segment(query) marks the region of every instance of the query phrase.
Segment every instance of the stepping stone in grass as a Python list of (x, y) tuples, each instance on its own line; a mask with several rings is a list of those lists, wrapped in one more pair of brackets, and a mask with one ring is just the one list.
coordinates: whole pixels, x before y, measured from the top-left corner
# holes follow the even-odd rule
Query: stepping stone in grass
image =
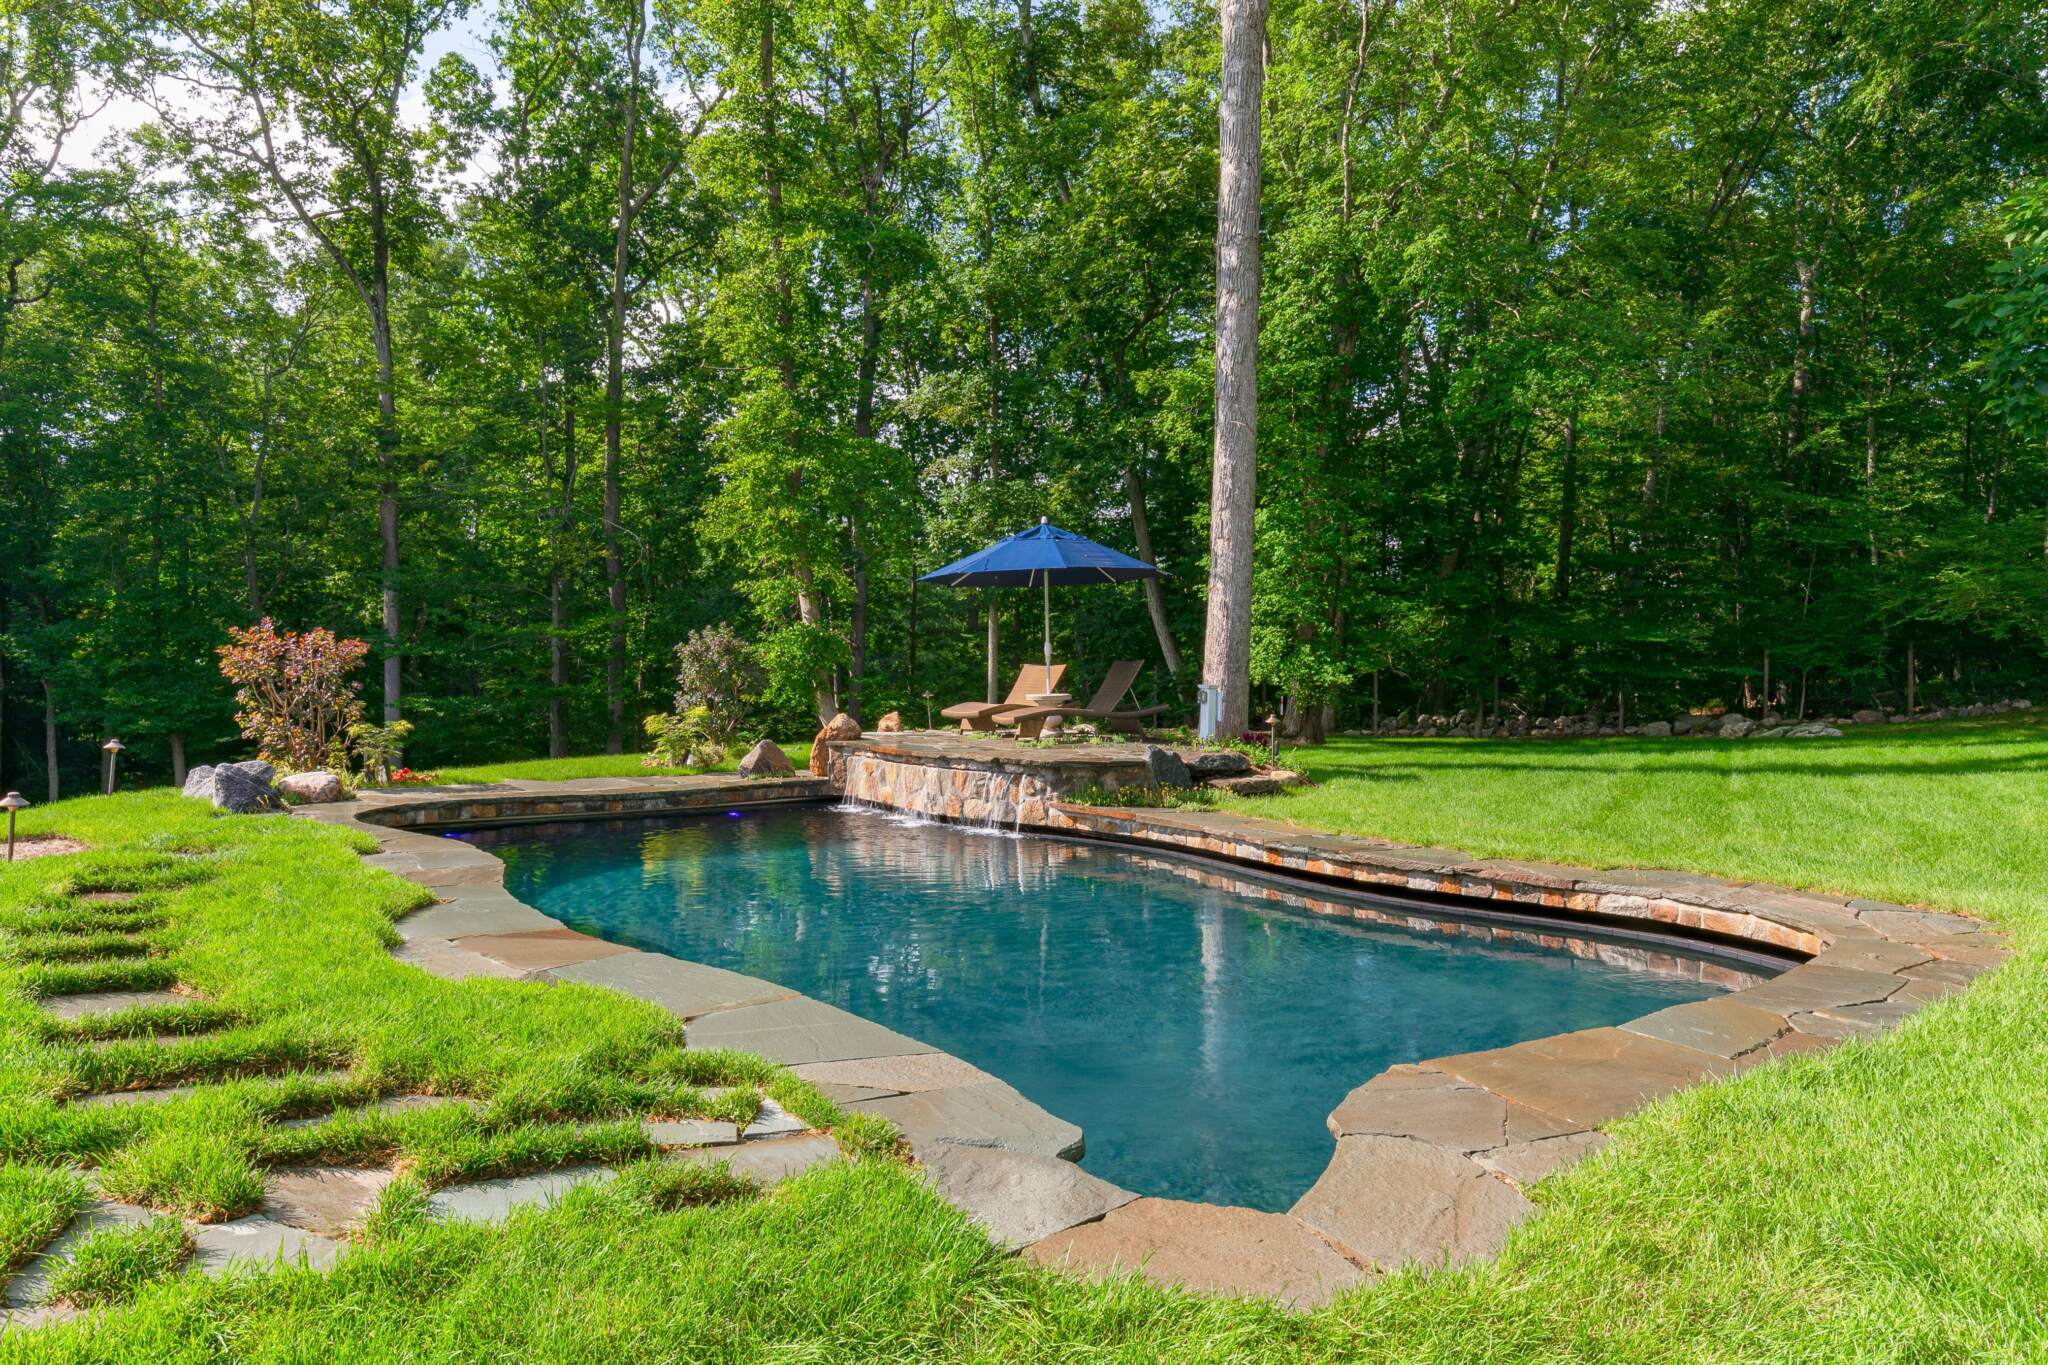
[(194, 1232), (193, 1270), (209, 1276), (223, 1274), (236, 1265), (303, 1264), (319, 1270), (331, 1266), (341, 1253), (340, 1243), (262, 1215), (199, 1227)]
[[(69, 1101), (73, 1107), (92, 1108), (159, 1102), (183, 1098), (214, 1086), (255, 1079), (276, 1085), (290, 1078), (303, 1081), (332, 1082), (347, 1080), (349, 1073), (340, 1069), (309, 1073), (301, 1072), (265, 1077), (238, 1077), (223, 1081), (190, 1083), (173, 1086), (91, 1094)], [(294, 1126), (310, 1122), (324, 1121), (324, 1117), (314, 1119), (285, 1121), (279, 1126)]]
[(358, 1225), (375, 1204), (381, 1191), (395, 1178), (390, 1170), (318, 1166), (277, 1169), (265, 1180), (265, 1198), (259, 1216), (324, 1238), (339, 1238)]
[(703, 1119), (683, 1119), (670, 1121), (645, 1120), (640, 1126), (649, 1141), (662, 1148), (736, 1144), (742, 1136), (734, 1123)]
[(172, 991), (101, 991), (47, 997), (40, 1002), (46, 1012), (59, 1019), (76, 1019), (117, 1013), (138, 1007), (173, 1005), (191, 1005), (197, 997)]
[(430, 1196), (429, 1211), (437, 1218), (453, 1221), (501, 1223), (521, 1208), (550, 1205), (580, 1185), (608, 1182), (616, 1178), (616, 1172), (605, 1166), (583, 1165), (535, 1174), (450, 1186)]
[(810, 1125), (798, 1117), (788, 1112), (771, 1099), (764, 1098), (755, 1118), (740, 1134), (741, 1138), (748, 1140), (787, 1136), (808, 1131)]
[(671, 1160), (724, 1161), (735, 1174), (750, 1176), (765, 1188), (819, 1166), (843, 1159), (836, 1141), (829, 1136), (807, 1134), (744, 1143), (734, 1147), (686, 1149), (670, 1154)]
[[(463, 1096), (436, 1096), (420, 1094), (403, 1094), (382, 1097), (367, 1105), (379, 1114), (395, 1114), (439, 1107), (461, 1108), (474, 1111), (482, 1107), (478, 1101)], [(302, 1128), (315, 1126), (331, 1121), (335, 1111), (325, 1113), (280, 1121), (275, 1126), (282, 1128)], [(336, 1107), (340, 1109), (358, 1109), (364, 1105), (346, 1103)], [(338, 1077), (347, 1073), (336, 1073)]]
[(41, 1304), (50, 1275), (62, 1264), (69, 1261), (82, 1241), (93, 1234), (111, 1228), (146, 1223), (156, 1216), (151, 1211), (140, 1207), (108, 1200), (94, 1200), (78, 1213), (69, 1224), (8, 1282), (3, 1302), (9, 1310), (33, 1310)]

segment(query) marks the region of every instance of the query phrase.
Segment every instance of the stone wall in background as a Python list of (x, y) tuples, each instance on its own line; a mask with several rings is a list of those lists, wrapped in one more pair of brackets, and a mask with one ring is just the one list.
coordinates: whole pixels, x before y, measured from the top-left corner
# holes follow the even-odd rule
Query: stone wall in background
[[(1741, 712), (1705, 715), (1685, 714), (1672, 719), (1617, 727), (1611, 714), (1535, 717), (1517, 713), (1477, 720), (1469, 708), (1449, 715), (1424, 714), (1400, 718), (1379, 730), (1380, 737), (1447, 737), (1558, 738), (1627, 735), (1648, 737), (1793, 738), (1839, 737), (1843, 727), (1911, 723), (1985, 717), (2032, 710), (2029, 699), (2010, 699), (2004, 701), (1918, 710), (1911, 716), (1871, 709), (1844, 716), (1825, 716), (1816, 721), (1798, 722), (1768, 711), (1756, 718)], [(1344, 734), (1360, 738), (1372, 732), (1357, 729)]]

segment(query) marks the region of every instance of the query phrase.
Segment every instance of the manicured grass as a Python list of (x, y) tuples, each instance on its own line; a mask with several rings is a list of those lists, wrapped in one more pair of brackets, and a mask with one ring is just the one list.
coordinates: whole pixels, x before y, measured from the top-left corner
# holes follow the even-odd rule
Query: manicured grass
[[(813, 1172), (764, 1197), (694, 1204), (698, 1192), (622, 1181), (492, 1229), (423, 1222), (416, 1189), (388, 1196), (375, 1241), (325, 1276), (299, 1271), (216, 1282), (176, 1277), (97, 1322), (0, 1339), (0, 1360), (300, 1360), (312, 1341), (331, 1360), (460, 1359), (1035, 1361), (1824, 1362), (2025, 1361), (2048, 1355), (2048, 961), (2040, 902), (2048, 886), (2048, 726), (2030, 723), (1899, 729), (1825, 743), (1356, 741), (1301, 756), (1325, 786), (1245, 805), (1311, 823), (1500, 855), (1699, 869), (1991, 913), (2014, 933), (2015, 960), (1890, 1034), (1681, 1094), (1617, 1125), (1605, 1154), (1536, 1190), (1545, 1213), (1517, 1234), (1498, 1263), (1465, 1271), (1401, 1276), (1304, 1317), (1121, 1282), (1085, 1285), (1006, 1260), (898, 1165), (868, 1160)], [(145, 860), (202, 838), (222, 851), (205, 886), (160, 896), (177, 970), (258, 1020), (266, 1001), (305, 991), (307, 1035), (350, 1047), (358, 1071), (485, 1087), (509, 1118), (560, 1110), (601, 1128), (598, 1095), (645, 1093), (694, 1053), (661, 1051), (662, 1020), (628, 1028), (641, 1006), (496, 983), (385, 982), (375, 962), (376, 919), (417, 893), (358, 866), (324, 833), (260, 821), (195, 821), (169, 800), (118, 798), (35, 810), (36, 821)], [(76, 1066), (15, 1032), (27, 1060), (1, 1063), (0, 1155), (25, 1160), (97, 1159), (150, 1137), (127, 1115), (49, 1109), (41, 1095)], [(203, 1116), (260, 1164), (282, 1140), (244, 1081)], [(448, 1161), (481, 1149), (483, 1135), (404, 1131), (363, 1118), (341, 1145), (389, 1143)], [(0, 910), (50, 895), (52, 869), (0, 874)], [(348, 1020), (335, 1000), (367, 990), (389, 1021)], [(22, 1002), (0, 997), (0, 1024), (20, 1030)]]
[(193, 1238), (178, 1219), (160, 1217), (134, 1226), (102, 1230), (81, 1241), (72, 1259), (56, 1267), (46, 1285), (48, 1302), (83, 1308), (119, 1303), (132, 1297), (141, 1287), (172, 1273), (192, 1250)]
[(1285, 755), (1318, 784), (1279, 795), (1235, 801), (1233, 807), (1314, 827), (1462, 849), (1484, 856), (1530, 857), (1570, 863), (1678, 868), (2024, 919), (2039, 913), (2048, 870), (2048, 716), (2021, 719), (1848, 729), (1839, 740), (1628, 739), (1516, 741), (1342, 739)]
[(89, 1198), (85, 1182), (76, 1172), (66, 1169), (8, 1162), (0, 1165), (0, 1274), (5, 1274), (26, 1262), (43, 1244), (62, 1229)]
[[(562, 758), (538, 758), (489, 764), (443, 767), (436, 770), (444, 783), (482, 783), (517, 779), (555, 781), (599, 777), (671, 776), (732, 771), (749, 746), (737, 746), (726, 763), (709, 768), (644, 766), (641, 754), (571, 756)], [(802, 770), (809, 761), (810, 743), (806, 740), (792, 743), (777, 742), (797, 769)]]
[[(0, 940), (43, 943), (38, 920), (73, 917), (87, 903), (126, 947), (120, 955), (60, 961), (0, 959), (0, 1159), (50, 1171), (67, 1164), (96, 1166), (106, 1194), (203, 1222), (238, 1216), (260, 1203), (264, 1168), (293, 1162), (402, 1163), (429, 1184), (650, 1153), (639, 1118), (702, 1116), (749, 1123), (766, 1092), (819, 1127), (847, 1121), (850, 1145), (873, 1151), (890, 1145), (865, 1115), (848, 1119), (811, 1087), (753, 1056), (683, 1048), (681, 1025), (667, 1012), (604, 989), (512, 981), (446, 983), (391, 958), (393, 917), (432, 898), (426, 890), (367, 868), (356, 855), (367, 841), (288, 817), (229, 818), (169, 792), (145, 792), (38, 808), (34, 820), (59, 822), (93, 847), (88, 853), (16, 863), (0, 876)], [(67, 1022), (50, 1018), (35, 1001), (61, 991), (164, 988), (177, 983), (203, 998)], [(73, 1095), (200, 1082), (197, 1093), (139, 1105), (87, 1109), (59, 1102)], [(399, 1093), (466, 1097), (475, 1102), (384, 1113), (366, 1102)], [(124, 905), (82, 900), (98, 890), (149, 892)], [(279, 1120), (339, 1110), (326, 1124), (283, 1128)]]

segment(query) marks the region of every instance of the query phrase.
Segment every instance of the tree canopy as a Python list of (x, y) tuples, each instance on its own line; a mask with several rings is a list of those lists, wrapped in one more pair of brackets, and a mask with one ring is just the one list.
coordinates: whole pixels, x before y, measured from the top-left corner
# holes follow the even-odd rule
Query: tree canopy
[[(722, 621), (761, 647), (765, 722), (794, 734), (834, 707), (874, 717), (982, 695), (991, 617), (1011, 668), (1036, 652), (1035, 598), (914, 588), (915, 574), (1044, 516), (1168, 569), (1158, 586), (1072, 590), (1055, 600), (1056, 649), (1083, 685), (1119, 656), (1148, 659), (1140, 700), (1188, 702), (1203, 647), (1214, 411), (1220, 20), (1209, 3), (897, 0), (363, 0), (0, 0), (0, 784), (89, 781), (101, 739), (118, 733), (145, 774), (241, 748), (215, 652), (235, 626), (326, 627), (372, 644), (365, 700), (414, 722), (414, 763), (617, 747), (671, 701), (678, 643)], [(1270, 0), (1263, 98), (1256, 527), (1250, 624), (1255, 706), (1310, 737), (1385, 710), (1655, 711), (1748, 701), (1810, 711), (1904, 697), (1967, 699), (2021, 692), (2048, 673), (2048, 91), (2048, 29), (2024, 2)]]

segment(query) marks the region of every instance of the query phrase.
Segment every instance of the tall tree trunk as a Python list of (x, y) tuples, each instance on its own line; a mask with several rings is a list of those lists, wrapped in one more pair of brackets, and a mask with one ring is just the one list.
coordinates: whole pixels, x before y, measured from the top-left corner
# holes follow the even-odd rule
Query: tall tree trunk
[(1570, 414), (1565, 421), (1563, 443), (1564, 459), (1561, 484), (1556, 563), (1554, 578), (1554, 598), (1559, 603), (1567, 602), (1570, 592), (1572, 568), (1572, 548), (1576, 525), (1578, 471), (1576, 453), (1577, 430), (1575, 414)]
[(846, 711), (855, 721), (864, 721), (863, 698), (867, 657), (867, 628), (869, 597), (869, 582), (865, 550), (861, 542), (858, 521), (851, 521), (848, 527), (853, 561), (850, 570), (853, 593), (849, 614), (848, 636), (849, 646), (849, 682)]
[[(783, 197), (778, 165), (777, 73), (773, 14), (764, 14), (759, 43), (759, 78), (762, 91), (762, 184), (770, 225), (770, 251), (777, 311), (778, 381), (786, 394), (796, 395), (797, 377), (794, 358), (789, 349), (791, 331), (794, 325), (793, 284), (783, 230)], [(798, 549), (791, 564), (799, 622), (806, 627), (823, 627), (825, 614), (808, 551)], [(814, 707), (822, 726), (837, 708), (830, 669), (817, 669), (812, 680)], [(802, 475), (794, 459), (787, 484), (793, 503), (802, 496)]]
[(1798, 287), (1798, 335), (1792, 379), (1788, 419), (1788, 451), (1792, 457), (1795, 480), (1803, 487), (1802, 471), (1805, 463), (1802, 448), (1806, 439), (1808, 408), (1812, 382), (1810, 367), (1815, 326), (1815, 261), (1800, 258), (1795, 264)]
[(985, 699), (990, 705), (1002, 700), (999, 652), (999, 604), (992, 591), (986, 594), (986, 661)]
[[(1162, 659), (1170, 676), (1177, 679), (1182, 667), (1182, 658), (1167, 618), (1161, 587), (1156, 577), (1141, 580), (1148, 612), (1161, 651)], [(1123, 472), (1123, 480), (1131, 513), (1134, 545), (1138, 558), (1147, 563), (1156, 563), (1149, 527), (1143, 479), (1135, 466), (1127, 465)]]
[(608, 610), (608, 636), (606, 674), (607, 720), (607, 754), (623, 753), (624, 737), (626, 626), (626, 593), (621, 546), (621, 484), (623, 400), (623, 339), (628, 299), (627, 278), (634, 213), (634, 162), (640, 89), (640, 56), (646, 11), (638, 3), (628, 6), (627, 57), (630, 64), (629, 85), (623, 117), (616, 194), (616, 216), (607, 331), (603, 528)]
[(58, 766), (58, 741), (57, 720), (53, 693), (49, 682), (46, 678), (42, 683), (44, 702), (44, 752), (47, 776), (47, 801), (54, 803), (60, 799), (60, 778)]
[(174, 731), (169, 734), (170, 754), (173, 772), (173, 783), (182, 789), (187, 775), (187, 761), (185, 743), (185, 738), (182, 732)]
[(385, 648), (382, 669), (384, 721), (387, 725), (402, 719), (401, 649), (400, 636), (402, 627), (399, 584), (400, 555), (398, 513), (398, 430), (395, 400), (394, 364), (383, 251), (380, 245), (373, 287), (372, 331), (378, 371), (378, 409), (379, 523), (381, 547), (382, 627)]
[(549, 587), (550, 599), (550, 694), (548, 708), (549, 752), (551, 757), (564, 757), (569, 754), (563, 701), (568, 682), (566, 563), (569, 534), (572, 526), (574, 488), (577, 470), (574, 403), (565, 393), (563, 405), (563, 470), (562, 497), (556, 520), (556, 541)]
[(1218, 199), (1215, 418), (1211, 505), (1211, 558), (1202, 680), (1222, 691), (1221, 726), (1226, 735), (1249, 729), (1249, 667), (1254, 518), (1256, 489), (1257, 361), (1261, 272), (1259, 234), (1261, 163), (1260, 135), (1266, 0), (1221, 0), (1222, 60), (1219, 135), (1220, 178)]

